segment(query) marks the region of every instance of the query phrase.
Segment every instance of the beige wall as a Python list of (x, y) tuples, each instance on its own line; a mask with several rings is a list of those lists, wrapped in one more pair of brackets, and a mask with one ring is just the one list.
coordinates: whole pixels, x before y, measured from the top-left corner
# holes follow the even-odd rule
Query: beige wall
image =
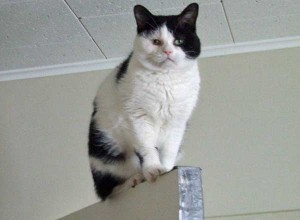
[(66, 216), (58, 220), (179, 220), (180, 213), (179, 212), (179, 204), (180, 200), (179, 191), (179, 177), (180, 175), (179, 170), (175, 170), (165, 175), (161, 176), (161, 178), (154, 183), (147, 183), (141, 184), (132, 189), (130, 189), (126, 192), (111, 200), (108, 200), (104, 203), (99, 202)]
[[(203, 170), (206, 216), (221, 216), (300, 209), (299, 187), (300, 183), (300, 139), (299, 135), (300, 125), (300, 48), (283, 50), (201, 59), (202, 79), (202, 86), (200, 102), (191, 121), (184, 145), (185, 156), (181, 164), (200, 166)], [(89, 118), (92, 111), (92, 101), (97, 88), (107, 71), (4, 82), (0, 82), (0, 219), (54, 219), (94, 203), (96, 199), (93, 192), (91, 177), (89, 171), (86, 148)], [(294, 212), (283, 219), (300, 218), (300, 212)], [(259, 214), (250, 219), (269, 219), (267, 215)]]
[(186, 156), (183, 163), (202, 167), (204, 175), (204, 187), (206, 207), (206, 215), (211, 216), (296, 209), (300, 209), (300, 59), (300, 48), (294, 49), (212, 58), (202, 60), (202, 93), (201, 100), (192, 120), (185, 144)]

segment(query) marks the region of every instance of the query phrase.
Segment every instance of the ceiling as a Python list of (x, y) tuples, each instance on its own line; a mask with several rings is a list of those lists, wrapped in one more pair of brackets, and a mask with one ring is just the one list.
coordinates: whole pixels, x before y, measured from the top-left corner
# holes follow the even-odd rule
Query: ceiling
[[(222, 55), (228, 53), (250, 51), (257, 46), (262, 49), (272, 49), (279, 45), (283, 47), (300, 46), (300, 0), (294, 0), (170, 0), (46, 0), (0, 0), (0, 80), (4, 80), (33, 77), (47, 75), (47, 71), (51, 73), (55, 68), (55, 74), (67, 72), (75, 72), (89, 66), (93, 69), (111, 68), (131, 51), (133, 39), (136, 32), (136, 28), (132, 9), (135, 4), (142, 4), (155, 14), (174, 14), (178, 13), (191, 2), (196, 2), (200, 5), (197, 29), (203, 45), (203, 54), (207, 56), (212, 55)], [(73, 67), (72, 70), (63, 69)]]

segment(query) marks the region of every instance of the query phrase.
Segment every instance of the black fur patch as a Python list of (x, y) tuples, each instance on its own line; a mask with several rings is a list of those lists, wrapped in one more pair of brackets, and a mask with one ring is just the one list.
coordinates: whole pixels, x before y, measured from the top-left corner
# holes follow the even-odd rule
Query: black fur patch
[(88, 142), (89, 150), (89, 155), (98, 159), (107, 164), (111, 164), (123, 162), (127, 159), (125, 153), (121, 152), (118, 151), (118, 147), (117, 149), (114, 144), (113, 141), (109, 141), (109, 139), (105, 134), (105, 133), (97, 129), (94, 121), (92, 120), (90, 124), (89, 137), (89, 144)]
[(92, 117), (94, 117), (97, 112), (97, 105), (95, 101), (93, 103), (93, 110)]
[(116, 75), (116, 82), (118, 83), (124, 76), (126, 74), (129, 63), (132, 56), (132, 52), (124, 62), (123, 60), (123, 62), (119, 67), (118, 71)]
[(124, 183), (125, 181), (125, 179), (115, 176), (109, 173), (104, 173), (97, 171), (92, 171), (93, 178), (95, 186), (95, 190), (98, 196), (104, 201), (112, 192), (115, 187)]
[(177, 27), (176, 21), (172, 18), (170, 21), (166, 23), (166, 25), (170, 32), (173, 33), (174, 38), (184, 40), (183, 44), (179, 46), (185, 53), (187, 58), (191, 59), (195, 59), (196, 58), (200, 55), (201, 51), (201, 44), (195, 30), (193, 30), (193, 27), (186, 25)]
[(135, 152), (135, 153), (139, 160), (141, 167), (143, 165), (144, 159), (141, 154), (136, 151)]

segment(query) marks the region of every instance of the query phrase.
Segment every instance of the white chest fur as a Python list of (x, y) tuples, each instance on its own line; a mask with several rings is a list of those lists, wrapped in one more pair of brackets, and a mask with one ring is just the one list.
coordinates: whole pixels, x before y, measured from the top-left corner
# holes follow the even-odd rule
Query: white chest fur
[(169, 120), (175, 119), (180, 120), (187, 120), (189, 117), (196, 103), (199, 89), (200, 80), (197, 65), (183, 71), (153, 72), (141, 69), (132, 71), (120, 87), (120, 94), (124, 102), (124, 106), (128, 113), (135, 117), (141, 117), (146, 115), (152, 119), (150, 120), (156, 122), (160, 121), (164, 123)]

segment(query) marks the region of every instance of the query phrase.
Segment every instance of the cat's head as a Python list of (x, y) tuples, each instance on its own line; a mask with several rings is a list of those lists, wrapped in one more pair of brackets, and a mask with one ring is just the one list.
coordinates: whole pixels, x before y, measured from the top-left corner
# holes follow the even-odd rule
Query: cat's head
[(155, 16), (144, 7), (140, 5), (136, 5), (134, 8), (134, 13), (137, 25), (137, 35), (135, 42), (134, 50), (141, 63), (151, 68), (158, 69), (163, 69), (178, 68), (186, 66), (200, 55), (201, 49), (200, 41), (196, 33), (196, 22), (198, 14), (198, 3), (192, 3), (185, 8), (179, 15), (163, 16)]

